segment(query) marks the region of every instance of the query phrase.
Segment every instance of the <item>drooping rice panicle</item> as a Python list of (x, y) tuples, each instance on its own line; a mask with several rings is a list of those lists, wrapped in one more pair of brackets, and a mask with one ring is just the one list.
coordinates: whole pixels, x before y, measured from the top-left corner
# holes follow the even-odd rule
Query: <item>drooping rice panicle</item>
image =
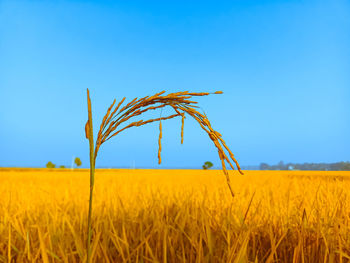
[[(161, 121), (170, 119), (181, 116), (181, 144), (183, 144), (184, 130), (184, 124), (185, 114), (187, 114), (193, 118), (208, 135), (220, 153), (219, 158), (224, 165), (226, 160), (232, 169), (235, 169), (231, 161), (235, 163), (239, 172), (242, 173), (238, 163), (231, 151), (227, 146), (222, 137), (221, 134), (213, 129), (205, 113), (203, 114), (196, 110), (200, 106), (196, 106), (197, 102), (190, 99), (195, 96), (206, 96), (212, 94), (222, 94), (222, 91), (217, 91), (212, 93), (204, 92), (188, 92), (188, 91), (165, 94), (165, 90), (151, 96), (147, 96), (139, 99), (136, 98), (132, 100), (119, 110), (120, 106), (124, 102), (125, 98), (122, 99), (112, 112), (115, 101), (115, 99), (112, 104), (108, 109), (107, 112), (102, 121), (96, 142), (94, 158), (96, 158), (101, 145), (121, 132), (129, 128), (142, 126), (154, 122), (159, 121), (160, 132), (159, 143), (159, 164), (161, 161), (160, 155), (161, 147), (161, 133), (162, 126)], [(176, 114), (165, 117), (145, 120), (131, 121), (136, 117), (141, 115), (146, 112), (153, 110), (166, 108), (164, 107), (169, 106), (175, 110)], [(225, 176), (227, 172), (226, 167), (227, 166), (222, 166)], [(229, 153), (226, 155), (225, 150)], [(131, 120), (129, 124), (126, 123)]]

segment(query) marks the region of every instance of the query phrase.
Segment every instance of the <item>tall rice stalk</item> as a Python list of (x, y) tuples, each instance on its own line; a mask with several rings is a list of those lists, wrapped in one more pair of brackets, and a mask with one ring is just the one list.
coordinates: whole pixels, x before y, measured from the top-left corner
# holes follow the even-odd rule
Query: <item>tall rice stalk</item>
[[(135, 98), (124, 106), (120, 108), (126, 98), (124, 97), (113, 110), (116, 100), (113, 101), (103, 119), (97, 137), (94, 149), (92, 116), (91, 107), (91, 102), (88, 88), (87, 90), (88, 120), (85, 126), (85, 130), (86, 138), (89, 139), (90, 153), (90, 194), (89, 203), (88, 226), (87, 253), (87, 262), (91, 263), (91, 248), (92, 224), (91, 220), (92, 210), (92, 201), (94, 185), (95, 163), (98, 152), (102, 144), (126, 129), (133, 127), (137, 127), (154, 122), (159, 121), (159, 131), (160, 131), (158, 143), (159, 147), (158, 152), (158, 163), (161, 164), (161, 156), (162, 120), (166, 120), (178, 117), (182, 117), (181, 130), (181, 143), (183, 143), (183, 130), (185, 115), (189, 115), (197, 121), (202, 129), (206, 132), (218, 150), (218, 154), (222, 164), (222, 169), (226, 178), (227, 184), (233, 198), (234, 196), (227, 169), (226, 170), (225, 160), (233, 170), (234, 168), (232, 161), (236, 164), (238, 171), (243, 174), (238, 163), (233, 154), (224, 141), (221, 134), (213, 129), (207, 117), (196, 110), (198, 102), (190, 100), (193, 96), (206, 96), (210, 94), (222, 94), (222, 91), (217, 91), (213, 93), (201, 92), (203, 93), (183, 92), (171, 93), (164, 96), (165, 90), (152, 96), (147, 96), (139, 99)], [(166, 117), (161, 117), (153, 119), (135, 121), (125, 124), (125, 123), (133, 118), (141, 115), (150, 110), (161, 109), (168, 106), (172, 108), (175, 113)], [(225, 153), (224, 149), (229, 153), (229, 158)]]

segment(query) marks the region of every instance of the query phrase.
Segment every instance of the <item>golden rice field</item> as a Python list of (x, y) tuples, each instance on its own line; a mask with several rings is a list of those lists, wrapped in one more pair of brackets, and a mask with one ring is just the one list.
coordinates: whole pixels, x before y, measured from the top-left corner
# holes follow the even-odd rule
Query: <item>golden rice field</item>
[[(245, 171), (245, 175), (230, 171), (235, 198), (231, 196), (221, 170), (121, 170), (96, 169), (93, 207), (93, 229), (92, 252), (93, 262), (298, 262), (350, 262), (350, 172), (262, 171)], [(72, 171), (68, 169), (0, 169), (0, 262), (86, 262), (87, 219), (89, 192), (89, 170), (81, 169)]]

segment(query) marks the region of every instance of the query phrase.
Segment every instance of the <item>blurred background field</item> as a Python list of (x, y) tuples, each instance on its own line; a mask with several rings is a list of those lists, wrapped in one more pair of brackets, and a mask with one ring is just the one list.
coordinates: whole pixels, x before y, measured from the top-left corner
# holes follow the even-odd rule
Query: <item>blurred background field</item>
[[(93, 215), (93, 262), (348, 262), (350, 258), (350, 229), (349, 225), (350, 207), (350, 172), (328, 171), (247, 171), (242, 175), (235, 171), (230, 171), (235, 198), (231, 198), (222, 170), (96, 169)], [(42, 169), (0, 168), (0, 262), (82, 262), (86, 260), (87, 219), (89, 191), (89, 169)]]

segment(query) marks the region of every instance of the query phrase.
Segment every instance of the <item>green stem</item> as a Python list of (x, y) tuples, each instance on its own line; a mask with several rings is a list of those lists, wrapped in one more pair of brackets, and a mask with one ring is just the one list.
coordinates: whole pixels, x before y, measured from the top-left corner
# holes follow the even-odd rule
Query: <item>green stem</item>
[(92, 227), (91, 217), (92, 215), (92, 202), (94, 183), (94, 176), (95, 170), (93, 166), (92, 170), (90, 167), (90, 193), (89, 204), (88, 223), (88, 231), (87, 250), (87, 263), (90, 263), (91, 261), (91, 245)]
[(94, 183), (95, 165), (94, 150), (93, 131), (92, 118), (91, 107), (91, 103), (89, 95), (89, 91), (87, 91), (88, 103), (88, 114), (89, 136), (88, 134), (90, 153), (90, 192), (89, 203), (88, 224), (88, 229), (87, 250), (87, 263), (91, 263), (91, 246), (92, 228), (92, 224), (91, 220), (92, 214), (92, 202)]

